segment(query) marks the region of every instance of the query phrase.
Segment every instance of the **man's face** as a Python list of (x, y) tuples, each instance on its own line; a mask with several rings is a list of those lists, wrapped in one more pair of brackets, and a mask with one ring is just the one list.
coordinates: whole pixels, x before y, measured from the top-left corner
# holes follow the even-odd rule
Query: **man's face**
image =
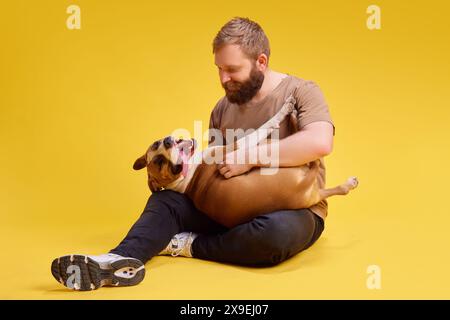
[(257, 68), (256, 61), (249, 59), (242, 51), (238, 45), (226, 45), (215, 52), (215, 63), (219, 70), (220, 81), (228, 99), (231, 103), (235, 103), (239, 105), (246, 103), (252, 99), (257, 93), (261, 87), (264, 80), (264, 73)]

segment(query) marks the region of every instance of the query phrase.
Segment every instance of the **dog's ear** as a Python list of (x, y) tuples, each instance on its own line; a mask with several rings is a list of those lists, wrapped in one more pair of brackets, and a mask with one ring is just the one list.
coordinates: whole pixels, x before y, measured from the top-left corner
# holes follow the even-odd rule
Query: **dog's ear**
[(147, 166), (146, 154), (145, 154), (139, 158), (134, 162), (133, 169), (135, 170), (139, 170)]

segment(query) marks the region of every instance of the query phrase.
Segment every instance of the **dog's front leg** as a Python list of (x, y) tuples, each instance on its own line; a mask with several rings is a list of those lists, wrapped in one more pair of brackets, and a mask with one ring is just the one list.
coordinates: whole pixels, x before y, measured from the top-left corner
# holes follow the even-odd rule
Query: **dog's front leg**
[(275, 129), (277, 129), (286, 116), (290, 114), (295, 114), (296, 111), (295, 106), (296, 101), (291, 94), (285, 101), (285, 102), (281, 109), (270, 119), (255, 131), (234, 142), (227, 145), (225, 150), (223, 146), (212, 146), (207, 148), (203, 153), (203, 158), (208, 163), (212, 163), (216, 161), (222, 162), (224, 152), (227, 153), (238, 149), (249, 148), (256, 146), (266, 139)]
[(279, 128), (280, 123), (283, 121), (286, 116), (292, 113), (295, 109), (295, 105), (296, 101), (291, 94), (285, 101), (285, 102), (281, 109), (270, 119), (259, 128), (250, 134), (247, 135), (236, 141), (233, 149), (249, 148), (253, 147), (257, 145), (262, 141), (266, 139), (274, 130)]

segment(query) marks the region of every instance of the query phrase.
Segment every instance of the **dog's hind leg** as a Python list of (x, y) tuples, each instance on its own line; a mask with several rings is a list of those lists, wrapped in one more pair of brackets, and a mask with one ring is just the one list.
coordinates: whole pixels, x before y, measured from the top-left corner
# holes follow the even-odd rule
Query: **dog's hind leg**
[(338, 186), (333, 188), (323, 189), (319, 190), (320, 200), (322, 200), (335, 195), (347, 195), (350, 191), (351, 190), (357, 187), (358, 183), (359, 183), (357, 177), (350, 177), (346, 182)]

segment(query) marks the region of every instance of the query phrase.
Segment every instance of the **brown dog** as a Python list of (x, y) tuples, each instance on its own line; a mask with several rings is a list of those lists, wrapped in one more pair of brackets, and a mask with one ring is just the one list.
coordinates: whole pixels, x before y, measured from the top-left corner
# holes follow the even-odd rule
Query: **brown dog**
[(137, 170), (147, 167), (148, 179), (148, 184), (151, 191), (156, 192), (163, 189), (168, 189), (184, 193), (191, 198), (196, 208), (224, 226), (231, 227), (250, 220), (258, 215), (278, 210), (308, 208), (328, 197), (335, 195), (345, 195), (359, 183), (356, 177), (351, 177), (343, 184), (331, 189), (320, 189), (317, 182), (319, 159), (298, 167), (288, 167), (276, 168), (276, 174), (262, 174), (261, 168), (254, 168), (245, 174), (226, 179), (220, 173), (217, 167), (227, 152), (259, 144), (278, 126), (285, 117), (294, 111), (295, 100), (290, 96), (279, 112), (256, 131), (237, 141), (231, 146), (218, 146), (210, 147), (202, 152), (196, 150), (196, 140), (175, 139), (170, 136), (155, 142), (149, 147), (146, 153), (135, 161), (133, 168)]

